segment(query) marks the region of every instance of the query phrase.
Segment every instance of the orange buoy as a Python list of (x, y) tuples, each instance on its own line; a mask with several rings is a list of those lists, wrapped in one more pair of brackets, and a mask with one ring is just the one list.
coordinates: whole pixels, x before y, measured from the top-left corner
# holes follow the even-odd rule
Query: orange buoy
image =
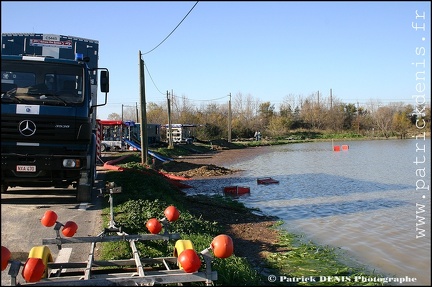
[(1, 246), (1, 271), (5, 270), (8, 264), (8, 262), (11, 256), (11, 253), (7, 247)]
[(333, 147), (333, 150), (336, 151), (340, 151), (340, 147), (341, 146), (337, 145)]
[(227, 258), (231, 256), (233, 252), (234, 248), (232, 239), (230, 236), (223, 234), (216, 236), (211, 243), (210, 247), (211, 247), (215, 256), (219, 258)]
[(75, 222), (71, 221), (67, 221), (64, 225), (62, 232), (64, 236), (68, 237), (72, 237), (76, 232), (78, 228), (78, 226)]
[(150, 233), (154, 234), (158, 234), (162, 229), (162, 226), (160, 222), (155, 218), (152, 218), (147, 221), (146, 226)]
[(180, 214), (178, 210), (175, 206), (171, 205), (166, 208), (164, 212), (165, 217), (171, 222), (176, 221), (179, 217)]
[(178, 261), (181, 265), (184, 270), (188, 273), (192, 273), (198, 271), (201, 265), (201, 261), (198, 255), (195, 250), (191, 249), (186, 249), (182, 251), (178, 257)]
[(28, 282), (35, 282), (39, 281), (42, 277), (45, 271), (45, 266), (41, 258), (28, 258), (23, 268), (22, 273), (23, 278)]
[(45, 227), (50, 227), (54, 225), (56, 223), (57, 219), (57, 215), (54, 211), (50, 210), (47, 210), (44, 214), (41, 220), (42, 225), (47, 226)]
[(29, 253), (28, 258), (38, 258), (42, 259), (42, 263), (46, 266), (44, 274), (43, 273), (42, 278), (47, 278), (48, 276), (48, 266), (49, 262), (53, 262), (53, 258), (50, 250), (48, 246), (43, 245), (41, 246), (33, 246)]
[(349, 148), (349, 146), (347, 145), (342, 145), (342, 150), (348, 150)]

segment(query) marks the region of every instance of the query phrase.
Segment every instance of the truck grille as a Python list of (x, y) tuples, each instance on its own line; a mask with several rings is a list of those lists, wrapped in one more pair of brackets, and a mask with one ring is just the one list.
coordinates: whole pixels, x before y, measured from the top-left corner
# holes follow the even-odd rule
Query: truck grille
[[(77, 122), (72, 119), (64, 119), (60, 117), (52, 118), (54, 117), (34, 116), (27, 116), (23, 117), (22, 115), (16, 116), (2, 116), (1, 121), (1, 133), (3, 142), (9, 141), (28, 142), (49, 142), (56, 141), (57, 143), (66, 142), (73, 140), (77, 140), (80, 126), (86, 122)], [(30, 120), (37, 126), (34, 134), (30, 136), (25, 136), (21, 134), (19, 129), (20, 123), (24, 120)]]

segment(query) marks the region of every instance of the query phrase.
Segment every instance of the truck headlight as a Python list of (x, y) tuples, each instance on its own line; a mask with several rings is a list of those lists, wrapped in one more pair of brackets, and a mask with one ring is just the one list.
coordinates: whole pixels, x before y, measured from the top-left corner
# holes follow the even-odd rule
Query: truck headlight
[(70, 168), (75, 168), (80, 167), (80, 160), (78, 159), (64, 159), (63, 162), (63, 167)]

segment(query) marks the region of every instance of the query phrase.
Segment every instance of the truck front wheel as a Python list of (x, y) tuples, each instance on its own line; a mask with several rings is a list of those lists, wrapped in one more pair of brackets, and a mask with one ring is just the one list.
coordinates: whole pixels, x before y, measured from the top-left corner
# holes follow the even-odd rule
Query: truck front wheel
[(92, 186), (86, 185), (78, 185), (77, 190), (76, 199), (77, 197), (77, 202), (81, 203), (82, 202), (91, 202), (91, 200)]
[(7, 191), (8, 187), (8, 185), (2, 183), (1, 186), (1, 193), (3, 193)]
[(96, 178), (96, 138), (94, 133), (93, 135), (91, 145), (91, 147), (87, 156), (87, 163), (86, 170), (81, 171), (81, 177), (78, 182), (77, 191), (76, 197), (78, 202), (92, 202), (92, 193)]
[(76, 196), (77, 202), (91, 202), (92, 200), (92, 192), (96, 177), (96, 169), (94, 165), (93, 168), (82, 173), (77, 187), (77, 191)]

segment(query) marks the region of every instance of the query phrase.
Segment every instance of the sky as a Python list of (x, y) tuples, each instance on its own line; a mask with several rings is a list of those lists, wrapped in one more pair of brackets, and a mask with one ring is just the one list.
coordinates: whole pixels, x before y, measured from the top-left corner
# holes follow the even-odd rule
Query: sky
[(1, 33), (30, 33), (55, 34), (80, 37), (99, 41), (99, 66), (110, 69), (110, 91), (107, 105), (98, 108), (97, 117), (106, 120), (111, 112), (121, 115), (122, 107), (131, 107), (140, 102), (139, 54), (145, 65), (145, 103), (166, 104), (167, 91), (177, 97), (187, 99), (188, 103), (197, 107), (212, 103), (227, 104), (230, 94), (248, 96), (261, 102), (269, 102), (277, 108), (291, 95), (305, 98), (319, 92), (321, 97), (329, 97), (331, 89), (333, 99), (362, 106), (373, 101), (385, 105), (396, 101), (415, 105), (423, 94), (430, 105), (431, 52), (431, 1), (338, 2), (244, 1), (67, 1), (60, 2), (35, 1), (1, 1)]

